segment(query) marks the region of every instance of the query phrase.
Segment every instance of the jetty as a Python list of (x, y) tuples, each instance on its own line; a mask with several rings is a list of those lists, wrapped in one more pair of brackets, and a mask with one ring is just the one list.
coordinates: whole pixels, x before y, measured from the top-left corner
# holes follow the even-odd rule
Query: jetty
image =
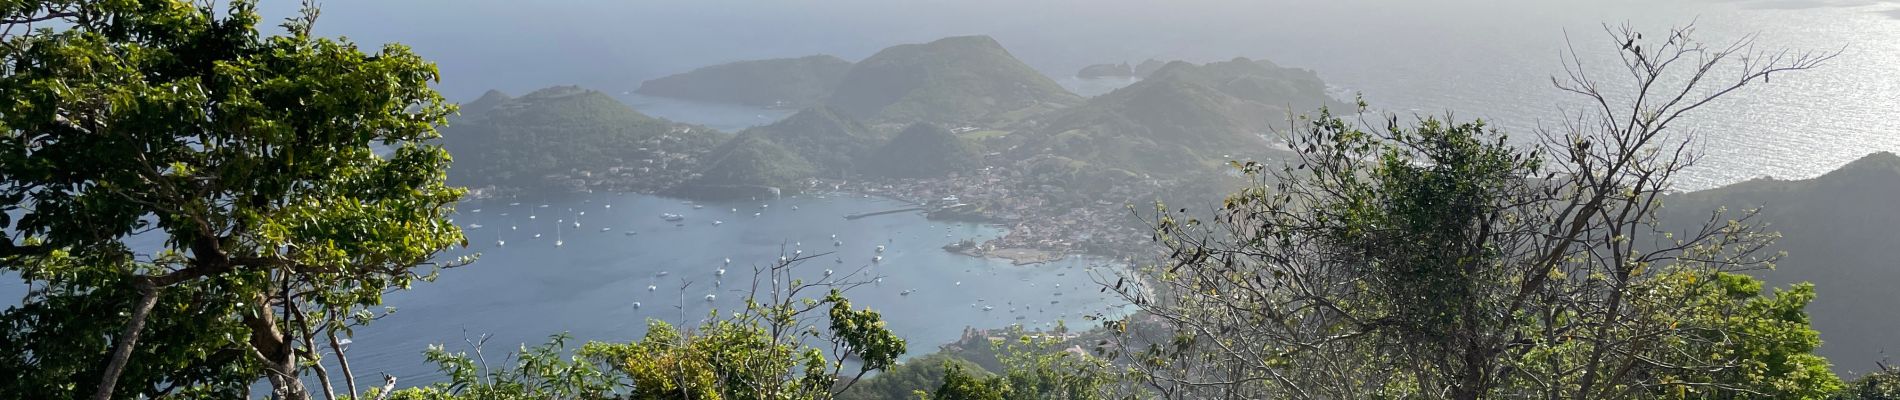
[(851, 220), (874, 216), (889, 214), (916, 211), (922, 211), (927, 208), (922, 207), (912, 207), (906, 208), (872, 212), (855, 214), (844, 215), (844, 219)]

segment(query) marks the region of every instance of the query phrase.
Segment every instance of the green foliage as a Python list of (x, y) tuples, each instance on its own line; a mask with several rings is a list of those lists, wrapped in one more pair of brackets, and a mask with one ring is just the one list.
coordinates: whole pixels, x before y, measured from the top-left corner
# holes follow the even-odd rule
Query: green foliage
[(643, 82), (637, 93), (702, 101), (729, 102), (760, 106), (802, 106), (817, 103), (843, 80), (853, 63), (828, 55), (814, 55), (806, 57), (743, 61), (697, 68), (689, 72), (664, 77)]
[[(809, 284), (791, 279), (788, 267), (799, 259), (781, 263), (770, 272), (777, 279), (769, 296), (747, 298), (747, 309), (724, 318), (715, 318), (693, 330), (683, 330), (661, 321), (650, 321), (645, 337), (630, 343), (588, 342), (564, 360), (566, 336), (556, 336), (550, 343), (515, 354), (515, 366), (489, 370), (465, 353), (447, 353), (439, 346), (430, 348), (427, 356), (449, 376), (449, 381), (397, 393), (397, 399), (582, 398), (782, 400), (831, 399), (870, 372), (890, 369), (906, 348), (906, 343), (886, 328), (878, 312), (855, 308), (838, 290), (830, 290), (823, 298), (802, 298), (800, 292), (827, 288), (837, 282)], [(847, 368), (847, 359), (856, 364)]]
[(1772, 250), (1786, 251), (1774, 269), (1750, 273), (1776, 286), (1809, 281), (1826, 292), (1807, 307), (1815, 328), (1825, 333), (1825, 342), (1819, 351), (1842, 370), (1869, 370), (1880, 360), (1879, 352), (1900, 350), (1900, 309), (1887, 303), (1868, 299), (1891, 299), (1892, 282), (1900, 281), (1900, 268), (1879, 268), (1874, 266), (1894, 265), (1894, 258), (1887, 252), (1865, 250), (1900, 248), (1900, 236), (1891, 232), (1900, 222), (1900, 208), (1894, 207), (1893, 199), (1900, 198), (1900, 156), (1887, 152), (1870, 154), (1824, 175), (1802, 180), (1756, 179), (1721, 187), (1669, 196), (1661, 217), (1673, 224), (1687, 224), (1706, 220), (1710, 212), (1726, 207), (1731, 210), (1760, 209), (1758, 218), (1783, 236)]
[(913, 358), (854, 385), (837, 396), (837, 400), (876, 400), (910, 398), (915, 397), (915, 392), (938, 389), (945, 381), (947, 372), (953, 367), (974, 373), (983, 373), (981, 367), (971, 362), (944, 353), (934, 353)]
[(721, 145), (707, 155), (698, 183), (729, 185), (757, 185), (779, 187), (801, 187), (802, 181), (814, 177), (815, 167), (804, 159), (779, 145), (772, 139), (759, 133), (748, 131)]
[[(439, 251), (463, 243), (460, 230), (444, 218), (464, 191), (443, 184), (449, 155), (426, 141), (438, 137), (434, 127), (454, 110), (428, 86), (437, 79), (436, 67), (397, 44), (366, 52), (350, 42), (309, 36), (314, 10), (284, 24), (288, 34), (266, 36), (258, 31), (253, 1), (232, 1), (221, 11), (185, 1), (11, 1), (0, 10), (6, 20), (45, 20), (30, 32), (17, 25), (0, 52), (0, 189), (0, 222), (9, 238), (0, 244), (0, 268), (21, 277), (32, 290), (3, 316), (0, 398), (74, 398), (89, 395), (100, 381), (115, 343), (127, 343), (131, 357), (118, 381), (116, 397), (229, 396), (265, 377), (297, 376), (315, 361), (318, 337), (346, 336), (381, 304), (385, 293), (433, 276), (431, 260)], [(297, 379), (271, 379), (278, 390), (292, 396), (305, 395)], [(157, 248), (132, 248), (133, 234), (163, 238)], [(145, 322), (136, 347), (121, 330)], [(146, 295), (154, 299), (149, 314), (137, 306)]]
[(1124, 88), (1090, 99), (1086, 104), (1042, 117), (1046, 126), (1016, 151), (1028, 154), (1053, 154), (1106, 167), (1120, 168), (1157, 177), (1206, 177), (1219, 172), (1219, 166), (1230, 160), (1280, 158), (1284, 153), (1271, 146), (1266, 135), (1284, 125), (1291, 113), (1305, 114), (1322, 106), (1341, 105), (1324, 91), (1324, 84), (1310, 71), (1281, 68), (1267, 62), (1242, 59), (1198, 65), (1181, 62), (1171, 62), (1148, 78)]
[(980, 148), (975, 144), (958, 137), (947, 130), (927, 123), (918, 123), (910, 126), (889, 142), (872, 152), (861, 165), (863, 174), (895, 178), (921, 178), (942, 176), (954, 172), (969, 171), (980, 167), (982, 154)]
[(1900, 370), (1885, 369), (1880, 372), (1861, 377), (1848, 384), (1845, 389), (1835, 394), (1830, 400), (1893, 400), (1900, 399)]
[(484, 109), (452, 120), (443, 133), (442, 145), (458, 156), (450, 178), (458, 184), (523, 189), (573, 189), (571, 182), (547, 178), (551, 175), (586, 180), (586, 175), (605, 175), (614, 166), (641, 177), (640, 181), (663, 188), (686, 180), (696, 168), (692, 161), (729, 137), (725, 134), (706, 128), (674, 123), (641, 114), (603, 93), (569, 86), (541, 89), (514, 99), (489, 95), (472, 104)]
[[(586, 358), (588, 352), (585, 348), (577, 355), (564, 357), (569, 336), (562, 334), (551, 337), (548, 343), (531, 347), (524, 346), (510, 355), (515, 365), (490, 369), (478, 353), (474, 358), (465, 352), (450, 352), (440, 345), (432, 345), (423, 355), (447, 376), (447, 381), (419, 387), (394, 391), (389, 398), (401, 400), (483, 399), (488, 400), (577, 399), (604, 399), (613, 397), (614, 391), (623, 384), (603, 369), (601, 365)], [(374, 392), (365, 395), (378, 395)]]
[(954, 124), (993, 122), (1004, 114), (1030, 109), (1047, 110), (1081, 102), (1080, 98), (1068, 92), (1055, 82), (1016, 59), (996, 41), (986, 36), (967, 36), (940, 39), (929, 43), (900, 45), (887, 48), (857, 63), (831, 95), (827, 103), (858, 119), (898, 123), (923, 122)]

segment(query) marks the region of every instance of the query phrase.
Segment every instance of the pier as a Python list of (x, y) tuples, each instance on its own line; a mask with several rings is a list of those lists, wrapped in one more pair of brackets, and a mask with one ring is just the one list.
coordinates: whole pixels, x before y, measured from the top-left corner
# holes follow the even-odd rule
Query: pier
[(926, 209), (923, 207), (909, 207), (911, 208), (906, 208), (882, 211), (845, 215), (844, 218), (848, 220), (853, 220), (873, 216), (897, 213), (915, 211), (922, 211)]

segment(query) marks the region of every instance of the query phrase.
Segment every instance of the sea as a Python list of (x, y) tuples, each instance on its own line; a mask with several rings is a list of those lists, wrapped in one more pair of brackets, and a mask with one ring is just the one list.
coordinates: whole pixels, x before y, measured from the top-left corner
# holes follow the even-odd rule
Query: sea
[[(1314, 70), (1340, 94), (1361, 96), (1379, 112), (1485, 120), (1522, 141), (1584, 109), (1577, 99), (1552, 88), (1550, 77), (1564, 73), (1564, 51), (1573, 48), (1591, 70), (1611, 77), (1615, 49), (1604, 29), (1626, 24), (1652, 34), (1693, 23), (1697, 36), (1718, 45), (1753, 38), (1755, 48), (1841, 52), (1819, 69), (1785, 74), (1710, 105), (1679, 126), (1703, 156), (1678, 185), (1679, 190), (1703, 189), (1763, 176), (1794, 179), (1816, 176), (1873, 151), (1900, 151), (1900, 2), (1881, 0), (1719, 0), (1392, 1), (1050, 0), (756, 2), (732, 0), (664, 2), (433, 0), (390, 2), (326, 1), (318, 34), (345, 35), (363, 44), (402, 43), (439, 64), (443, 94), (460, 101), (494, 88), (517, 95), (544, 86), (576, 84), (608, 92), (643, 113), (731, 132), (776, 121), (791, 111), (673, 100), (630, 93), (644, 80), (728, 61), (826, 53), (857, 61), (886, 46), (968, 34), (990, 34), (1026, 63), (1085, 97), (1108, 92), (1133, 81), (1076, 79), (1072, 73), (1087, 64), (1163, 60), (1216, 61), (1242, 56)], [(461, 205), (455, 219), (469, 229), (470, 247), (453, 255), (480, 254), (478, 262), (386, 298), (397, 312), (357, 332), (349, 355), (359, 378), (374, 381), (382, 372), (403, 377), (404, 386), (441, 379), (419, 354), (430, 343), (461, 351), (485, 336), (492, 355), (566, 331), (578, 340), (635, 340), (651, 319), (693, 325), (715, 309), (729, 313), (750, 286), (750, 271), (783, 255), (816, 256), (796, 268), (807, 279), (873, 279), (848, 293), (856, 305), (878, 309), (917, 355), (958, 338), (965, 327), (1046, 326), (1088, 314), (1128, 309), (1098, 285), (1124, 265), (1080, 256), (1031, 267), (941, 251), (944, 243), (1002, 235), (1000, 227), (928, 220), (911, 212), (846, 221), (842, 215), (904, 207), (894, 200), (836, 195), (688, 205), (677, 199), (632, 194), (598, 193), (552, 198), (476, 200)], [(265, 16), (286, 16), (295, 2), (265, 2)], [(17, 287), (0, 286), (0, 298), (18, 298)], [(678, 223), (660, 219), (663, 212), (683, 215)]]

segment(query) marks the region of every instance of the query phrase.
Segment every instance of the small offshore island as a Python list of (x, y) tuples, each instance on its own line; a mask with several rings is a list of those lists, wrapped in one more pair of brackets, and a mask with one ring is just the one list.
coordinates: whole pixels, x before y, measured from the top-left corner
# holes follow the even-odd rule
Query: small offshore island
[[(608, 191), (644, 193), (695, 199), (737, 199), (805, 195), (881, 196), (914, 204), (931, 218), (989, 223), (1008, 228), (1007, 235), (980, 243), (950, 243), (945, 249), (972, 256), (1005, 258), (1020, 266), (1057, 260), (1074, 253), (1128, 259), (1139, 256), (1149, 230), (1130, 206), (1165, 199), (1210, 205), (1241, 180), (1231, 174), (1230, 160), (1272, 160), (1286, 153), (1268, 133), (1290, 115), (1312, 112), (1324, 106), (1342, 107), (1313, 72), (1244, 58), (1206, 64), (1143, 62), (1145, 79), (1093, 99), (1077, 96), (1015, 58), (1001, 44), (986, 36), (967, 36), (890, 47), (854, 64), (826, 56), (731, 63), (647, 81), (643, 94), (699, 93), (691, 99), (802, 107), (797, 113), (774, 123), (731, 133), (647, 116), (597, 91), (572, 86), (547, 88), (516, 97), (493, 91), (465, 105), (444, 131), (444, 145), (458, 156), (450, 181), (473, 188), (474, 197), (519, 197), (534, 193)], [(772, 85), (733, 85), (725, 77), (737, 75), (752, 81), (783, 81)]]

